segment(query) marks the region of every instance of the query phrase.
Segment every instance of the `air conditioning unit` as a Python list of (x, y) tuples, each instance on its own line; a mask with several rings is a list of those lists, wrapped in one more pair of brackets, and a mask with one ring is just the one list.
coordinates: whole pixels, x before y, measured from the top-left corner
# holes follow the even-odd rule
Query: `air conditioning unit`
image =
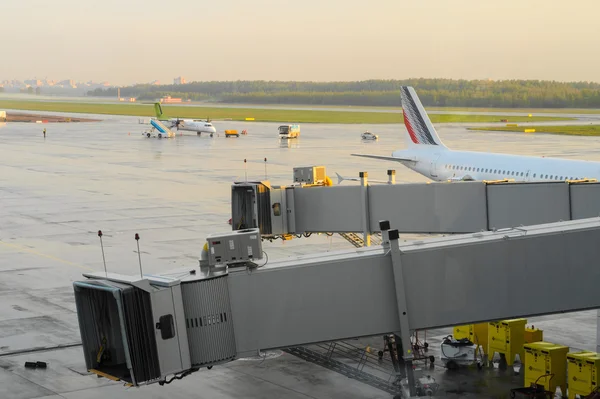
[(224, 233), (208, 235), (207, 239), (209, 255), (209, 264), (213, 266), (217, 265), (242, 263), (251, 262), (262, 259), (262, 247), (260, 231), (257, 227), (252, 229), (248, 229), (232, 231)]
[(314, 184), (321, 184), (325, 182), (326, 176), (326, 171), (325, 166), (311, 166), (309, 167), (297, 167), (293, 169), (293, 180), (295, 183)]

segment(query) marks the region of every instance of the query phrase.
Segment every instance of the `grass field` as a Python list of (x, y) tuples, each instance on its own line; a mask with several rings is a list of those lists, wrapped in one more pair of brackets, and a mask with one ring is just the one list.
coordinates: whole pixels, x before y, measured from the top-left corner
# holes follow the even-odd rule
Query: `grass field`
[(534, 115), (541, 113), (570, 114), (600, 114), (600, 109), (580, 109), (558, 108), (554, 109), (552, 108), (476, 108), (444, 107), (426, 107), (427, 110), (436, 111), (463, 112), (497, 112), (520, 113), (526, 113)]
[(600, 136), (600, 125), (586, 125), (564, 126), (532, 126), (528, 125), (527, 127), (493, 127), (471, 128), (468, 130), (489, 131), (499, 131), (524, 132), (524, 128), (531, 129), (535, 129), (535, 133), (527, 133), (530, 134), (541, 133), (584, 136)]
[[(299, 110), (265, 109), (226, 108), (212, 107), (193, 107), (163, 106), (164, 113), (170, 117), (189, 118), (201, 118), (241, 120), (254, 117), (256, 121), (279, 122), (312, 123), (340, 123), (345, 124), (362, 123), (366, 124), (387, 123), (401, 123), (403, 119), (401, 113), (359, 112)], [(26, 101), (0, 100), (0, 109), (9, 109), (35, 111), (46, 111), (76, 113), (143, 116), (154, 116), (153, 106), (145, 104), (105, 104), (62, 102), (48, 102)], [(571, 118), (564, 118), (535, 116), (531, 118), (526, 117), (501, 116), (495, 115), (430, 115), (433, 123), (466, 123), (497, 122), (501, 119), (507, 119), (511, 122), (569, 120)]]

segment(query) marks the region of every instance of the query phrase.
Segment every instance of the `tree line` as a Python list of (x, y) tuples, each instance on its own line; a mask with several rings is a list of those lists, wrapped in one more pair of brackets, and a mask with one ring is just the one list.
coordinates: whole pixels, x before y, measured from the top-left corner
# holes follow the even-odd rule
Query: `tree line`
[[(565, 82), (530, 80), (508, 80), (498, 81), (476, 80), (426, 79), (408, 79), (406, 80), (374, 80), (350, 82), (294, 82), (272, 81), (229, 81), (195, 82), (182, 85), (137, 85), (121, 88), (121, 96), (151, 101), (167, 95), (195, 101), (207, 101), (227, 103), (267, 104), (344, 105), (353, 106), (400, 106), (400, 86), (407, 85), (414, 87), (425, 106), (540, 108), (600, 108), (600, 84), (591, 82)], [(88, 92), (88, 96), (117, 96), (117, 88), (98, 89)]]

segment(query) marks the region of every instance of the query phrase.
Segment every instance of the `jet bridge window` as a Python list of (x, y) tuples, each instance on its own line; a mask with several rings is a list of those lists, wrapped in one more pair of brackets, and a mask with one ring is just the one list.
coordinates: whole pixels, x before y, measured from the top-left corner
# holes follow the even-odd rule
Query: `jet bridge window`
[(280, 203), (274, 203), (272, 206), (273, 212), (275, 217), (276, 216), (281, 216), (281, 208)]

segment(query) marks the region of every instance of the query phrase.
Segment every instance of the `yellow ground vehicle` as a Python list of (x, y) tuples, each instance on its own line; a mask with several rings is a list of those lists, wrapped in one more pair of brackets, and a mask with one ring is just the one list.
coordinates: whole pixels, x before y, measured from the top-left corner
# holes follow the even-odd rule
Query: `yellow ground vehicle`
[(225, 130), (225, 136), (226, 138), (231, 137), (239, 137), (239, 134), (237, 130)]

